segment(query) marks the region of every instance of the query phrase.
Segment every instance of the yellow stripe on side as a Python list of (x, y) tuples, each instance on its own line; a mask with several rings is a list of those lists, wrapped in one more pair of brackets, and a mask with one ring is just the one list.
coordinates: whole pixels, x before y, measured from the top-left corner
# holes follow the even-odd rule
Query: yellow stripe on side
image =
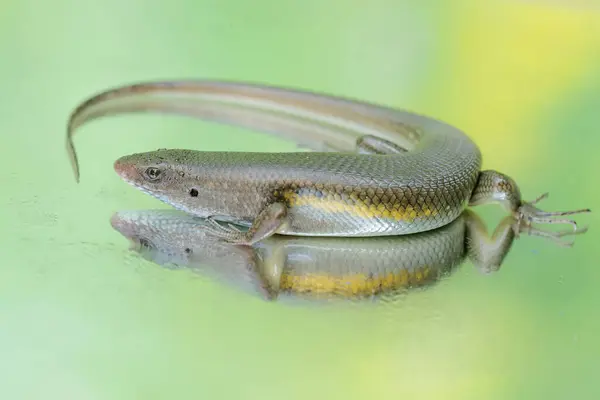
[(368, 204), (356, 197), (350, 197), (350, 201), (346, 201), (339, 195), (323, 197), (307, 194), (300, 195), (292, 191), (287, 191), (282, 195), (289, 207), (309, 206), (329, 213), (333, 212), (338, 213), (347, 213), (364, 219), (383, 218), (399, 221), (411, 222), (418, 218), (434, 216), (438, 213), (436, 209), (431, 209), (425, 205), (419, 207), (415, 207), (411, 205), (404, 207), (400, 204), (394, 204), (390, 210), (384, 203), (374, 204)]

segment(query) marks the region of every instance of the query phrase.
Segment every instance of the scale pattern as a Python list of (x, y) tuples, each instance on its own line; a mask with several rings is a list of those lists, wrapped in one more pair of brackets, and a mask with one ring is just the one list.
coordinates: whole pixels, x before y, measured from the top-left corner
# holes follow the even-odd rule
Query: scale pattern
[[(223, 215), (234, 221), (249, 224), (269, 203), (280, 202), (287, 206), (289, 223), (278, 233), (313, 236), (373, 236), (406, 234), (426, 231), (443, 226), (457, 218), (467, 205), (477, 181), (481, 165), (481, 156), (477, 147), (464, 135), (457, 130), (441, 134), (423, 133), (415, 148), (407, 152), (396, 154), (316, 153), (299, 153), (202, 152), (191, 150), (162, 150), (123, 157), (119, 162), (123, 165), (128, 164), (137, 169), (136, 176), (149, 166), (161, 168), (165, 176), (159, 185), (152, 186), (143, 180), (123, 177), (137, 187), (179, 209), (198, 216)], [(196, 196), (188, 195), (193, 190)]]

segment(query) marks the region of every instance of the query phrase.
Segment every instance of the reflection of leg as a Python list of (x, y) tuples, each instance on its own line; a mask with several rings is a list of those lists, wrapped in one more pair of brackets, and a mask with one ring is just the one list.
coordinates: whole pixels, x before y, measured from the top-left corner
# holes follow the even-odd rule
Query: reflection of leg
[[(550, 240), (554, 241), (558, 245), (564, 247), (571, 247), (575, 242), (567, 242), (560, 240), (562, 237), (567, 236), (582, 234), (586, 233), (588, 229), (587, 226), (582, 228), (578, 228), (575, 230), (565, 230), (556, 232), (550, 231), (546, 231), (534, 228), (529, 225), (521, 223), (519, 231), (520, 233), (525, 232), (531, 236), (536, 236), (544, 238)], [(554, 222), (557, 220), (553, 220)]]
[(508, 253), (513, 243), (515, 236), (515, 232), (513, 229), (513, 224), (516, 220), (511, 216), (505, 217), (498, 225), (491, 236), (491, 238), (488, 234), (486, 226), (479, 216), (470, 210), (465, 210), (466, 237), (467, 256), (480, 271), (486, 273), (497, 271), (500, 267), (505, 257)]
[(565, 242), (560, 239), (565, 236), (582, 234), (587, 231), (587, 227), (575, 230), (566, 230), (555, 232), (538, 229), (512, 216), (506, 216), (498, 225), (491, 236), (488, 235), (486, 227), (480, 217), (470, 210), (465, 210), (466, 235), (467, 255), (469, 258), (479, 270), (486, 273), (497, 271), (500, 267), (505, 257), (508, 253), (515, 239), (521, 233), (526, 233), (527, 235), (541, 237), (552, 241), (559, 246), (568, 247), (572, 246), (574, 242)]
[[(277, 269), (273, 273), (272, 268), (265, 268), (265, 263), (257, 253), (257, 249), (251, 246), (234, 246), (239, 253), (244, 255), (245, 259), (248, 260), (247, 267), (250, 277), (256, 288), (265, 300), (272, 301), (277, 300), (279, 289), (278, 281), (280, 278), (281, 271), (277, 276)], [(285, 264), (285, 258), (279, 261)]]

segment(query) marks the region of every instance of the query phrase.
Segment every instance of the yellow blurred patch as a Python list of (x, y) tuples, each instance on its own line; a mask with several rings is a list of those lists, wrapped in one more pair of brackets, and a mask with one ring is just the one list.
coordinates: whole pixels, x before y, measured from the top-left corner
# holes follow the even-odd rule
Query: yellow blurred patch
[(352, 296), (371, 295), (415, 285), (420, 285), (427, 281), (431, 278), (431, 268), (427, 266), (423, 266), (412, 271), (400, 267), (396, 272), (391, 272), (377, 276), (373, 276), (359, 273), (339, 276), (324, 274), (304, 274), (300, 275), (286, 274), (282, 275), (280, 286), (281, 289), (298, 293), (331, 294), (343, 296)]
[(453, 61), (450, 66), (452, 82), (447, 84), (449, 100), (446, 109), (453, 122), (473, 137), (482, 148), (486, 168), (508, 163), (506, 156), (511, 155), (510, 162), (530, 162), (533, 153), (538, 157), (544, 155), (538, 148), (546, 139), (530, 129), (538, 118), (543, 118), (544, 110), (559, 101), (566, 91), (582, 82), (593, 64), (590, 60), (600, 47), (600, 14), (562, 7), (515, 1), (487, 1), (483, 2), (463, 2), (462, 6), (457, 7), (454, 16), (460, 21), (452, 25), (458, 29), (457, 36), (450, 35), (453, 47), (448, 56)]

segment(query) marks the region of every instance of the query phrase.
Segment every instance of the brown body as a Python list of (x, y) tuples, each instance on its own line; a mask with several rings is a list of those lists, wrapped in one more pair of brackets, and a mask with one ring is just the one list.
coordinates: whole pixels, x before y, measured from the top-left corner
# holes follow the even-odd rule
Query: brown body
[[(529, 222), (576, 222), (567, 220), (549, 220), (550, 216), (572, 214), (589, 210), (549, 213), (532, 206), (544, 196), (531, 203), (522, 202), (518, 187), (512, 179), (496, 171), (481, 171), (481, 155), (476, 145), (461, 131), (440, 121), (410, 112), (344, 98), (296, 90), (244, 83), (205, 81), (173, 81), (140, 83), (109, 90), (92, 97), (76, 108), (68, 124), (67, 147), (78, 179), (78, 164), (71, 138), (76, 128), (95, 118), (129, 112), (151, 111), (184, 114), (291, 137), (300, 143), (311, 143), (327, 151), (310, 153), (255, 153), (205, 152), (189, 150), (161, 150), (122, 157), (115, 164), (115, 169), (125, 181), (175, 207), (197, 216), (210, 217), (214, 228), (223, 238), (239, 244), (251, 244), (274, 233), (317, 236), (375, 236), (409, 234), (434, 229), (445, 225), (457, 218), (467, 205), (499, 202), (514, 215)], [(234, 221), (251, 227), (245, 234), (214, 221)]]

